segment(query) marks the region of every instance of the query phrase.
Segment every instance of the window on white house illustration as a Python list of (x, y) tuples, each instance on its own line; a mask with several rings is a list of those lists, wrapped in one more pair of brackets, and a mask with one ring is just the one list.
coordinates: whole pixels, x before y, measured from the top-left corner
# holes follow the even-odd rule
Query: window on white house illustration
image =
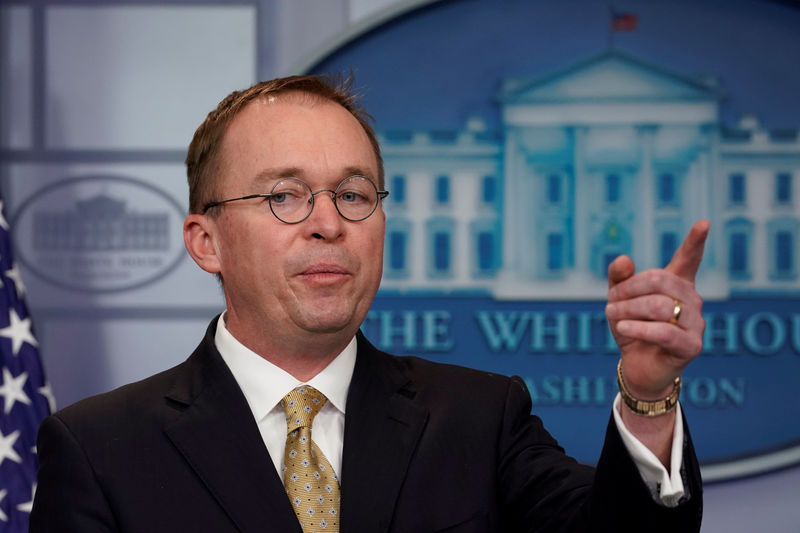
[(434, 267), (436, 271), (441, 273), (449, 271), (451, 262), (451, 237), (449, 233), (443, 232), (436, 232), (433, 237)]
[(497, 198), (497, 179), (493, 176), (485, 176), (482, 181), (482, 199), (484, 203), (491, 204), (495, 202)]
[(547, 182), (547, 198), (549, 203), (554, 204), (560, 204), (562, 195), (561, 186), (561, 180), (560, 176), (554, 174), (549, 176)]
[(792, 203), (792, 174), (784, 172), (776, 174), (775, 179), (775, 203), (785, 205)]
[(549, 270), (561, 270), (563, 267), (563, 235), (556, 233), (552, 233), (547, 236), (548, 256), (547, 254), (548, 259), (547, 266)]
[(735, 232), (730, 235), (729, 250), (729, 271), (732, 276), (739, 277), (748, 275), (748, 239), (746, 234), (741, 232)]
[(389, 235), (389, 269), (398, 271), (406, 269), (406, 252), (407, 236), (404, 232), (398, 231), (392, 231)]
[(776, 273), (779, 275), (790, 275), (794, 269), (794, 255), (793, 236), (791, 232), (787, 231), (778, 231), (775, 235), (775, 261)]
[(670, 173), (660, 174), (658, 181), (658, 197), (659, 203), (671, 205), (675, 204), (677, 199), (675, 178), (673, 174)]
[(740, 173), (737, 173), (729, 175), (729, 203), (732, 205), (742, 205), (746, 203), (746, 188), (745, 175)]
[(660, 242), (660, 265), (663, 267), (669, 263), (677, 248), (678, 237), (676, 233), (672, 232), (666, 232), (661, 235)]
[(450, 199), (450, 181), (448, 176), (442, 175), (436, 178), (435, 183), (435, 199), (438, 204), (445, 204), (449, 203)]
[(401, 175), (395, 175), (392, 179), (390, 193), (389, 197), (393, 202), (397, 204), (401, 204), (405, 203), (406, 189), (406, 181), (405, 176)]
[(478, 269), (481, 271), (488, 271), (494, 269), (494, 235), (490, 232), (480, 232), (477, 237), (478, 261)]
[(605, 192), (606, 202), (610, 204), (614, 204), (619, 202), (620, 198), (620, 177), (616, 174), (607, 174), (606, 177), (606, 183)]

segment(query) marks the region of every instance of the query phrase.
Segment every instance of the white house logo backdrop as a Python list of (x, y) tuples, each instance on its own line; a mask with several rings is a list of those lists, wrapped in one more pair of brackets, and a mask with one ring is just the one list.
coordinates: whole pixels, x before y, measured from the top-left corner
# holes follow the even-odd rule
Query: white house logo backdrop
[[(753, 473), (800, 462), (800, 403), (792, 401), (800, 373), (800, 279), (798, 270), (800, 227), (800, 103), (778, 95), (766, 104), (752, 81), (761, 64), (754, 46), (800, 47), (799, 27), (800, 10), (771, 2), (731, 2), (724, 7), (748, 16), (726, 18), (721, 6), (707, 2), (627, 2), (624, 11), (593, 2), (503, 2), (457, 1), (434, 3), (390, 21), (350, 41), (317, 62), (310, 71), (355, 71), (357, 84), (368, 88), (365, 103), (376, 118), (384, 156), (388, 191), (384, 281), (363, 329), (383, 349), (523, 376), (531, 391), (535, 411), (569, 451), (588, 463), (596, 459), (616, 386), (613, 372), (618, 353), (603, 316), (607, 265), (619, 254), (630, 254), (640, 270), (666, 265), (695, 219), (710, 218), (712, 231), (697, 284), (706, 301), (705, 351), (687, 372), (682, 398), (708, 481)], [(765, 37), (744, 43), (732, 40), (728, 51), (708, 45), (720, 35), (745, 31)], [(779, 75), (780, 83), (800, 92), (797, 68)]]
[(183, 244), (180, 232), (183, 210), (172, 197), (149, 183), (131, 178), (116, 176), (89, 176), (61, 180), (39, 191), (20, 206), (14, 224), (15, 237), (20, 244), (20, 260), (38, 276), (60, 287), (89, 292), (111, 292), (130, 289), (147, 284), (164, 275), (184, 257)]

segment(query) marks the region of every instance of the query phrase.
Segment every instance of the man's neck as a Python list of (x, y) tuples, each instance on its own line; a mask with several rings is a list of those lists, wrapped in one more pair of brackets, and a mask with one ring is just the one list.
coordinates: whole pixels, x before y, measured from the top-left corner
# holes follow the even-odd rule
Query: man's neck
[(225, 325), (230, 334), (238, 341), (247, 348), (301, 381), (307, 382), (324, 369), (342, 352), (352, 339), (356, 332), (340, 331), (332, 333), (302, 332), (291, 335), (278, 335), (268, 331), (255, 333), (256, 329), (243, 327), (239, 322), (226, 315)]

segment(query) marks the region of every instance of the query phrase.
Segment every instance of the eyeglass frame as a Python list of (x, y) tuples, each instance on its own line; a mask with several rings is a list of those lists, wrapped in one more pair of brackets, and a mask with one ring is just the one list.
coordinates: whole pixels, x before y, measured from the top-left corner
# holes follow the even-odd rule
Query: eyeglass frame
[[(220, 206), (231, 202), (259, 198), (266, 198), (270, 211), (280, 222), (291, 225), (298, 224), (306, 220), (312, 214), (315, 204), (315, 195), (325, 192), (331, 193), (331, 199), (338, 214), (347, 221), (354, 222), (359, 222), (365, 220), (371, 216), (375, 211), (380, 202), (389, 195), (389, 191), (385, 190), (379, 190), (372, 180), (365, 176), (358, 174), (354, 174), (343, 179), (338, 183), (335, 189), (321, 189), (316, 191), (312, 190), (310, 185), (301, 179), (291, 176), (283, 178), (276, 182), (273, 186), (270, 193), (255, 194), (247, 195), (241, 197), (217, 201), (210, 202), (204, 205), (201, 214), (205, 215), (209, 209)], [(271, 198), (281, 193), (273, 193), (274, 190), (280, 183), (289, 180), (297, 181), (302, 184), (311, 192), (310, 207), (306, 215), (299, 220), (292, 222), (287, 222), (276, 214), (272, 206)], [(339, 208), (336, 198), (338, 190), (344, 183), (353, 178), (362, 178), (372, 185), (376, 193), (376, 201), (369, 213), (363, 217), (358, 219), (352, 219), (344, 215)]]

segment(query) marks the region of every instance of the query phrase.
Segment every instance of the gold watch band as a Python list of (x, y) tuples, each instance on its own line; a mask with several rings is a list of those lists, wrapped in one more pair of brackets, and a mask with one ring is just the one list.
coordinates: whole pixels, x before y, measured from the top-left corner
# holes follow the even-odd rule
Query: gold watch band
[(661, 400), (653, 401), (648, 401), (640, 400), (634, 397), (627, 388), (624, 379), (622, 371), (622, 360), (620, 359), (617, 368), (617, 378), (620, 394), (623, 401), (630, 410), (639, 415), (649, 417), (654, 417), (663, 415), (674, 409), (678, 403), (681, 387), (681, 376), (676, 377), (673, 383), (673, 389), (667, 397)]

